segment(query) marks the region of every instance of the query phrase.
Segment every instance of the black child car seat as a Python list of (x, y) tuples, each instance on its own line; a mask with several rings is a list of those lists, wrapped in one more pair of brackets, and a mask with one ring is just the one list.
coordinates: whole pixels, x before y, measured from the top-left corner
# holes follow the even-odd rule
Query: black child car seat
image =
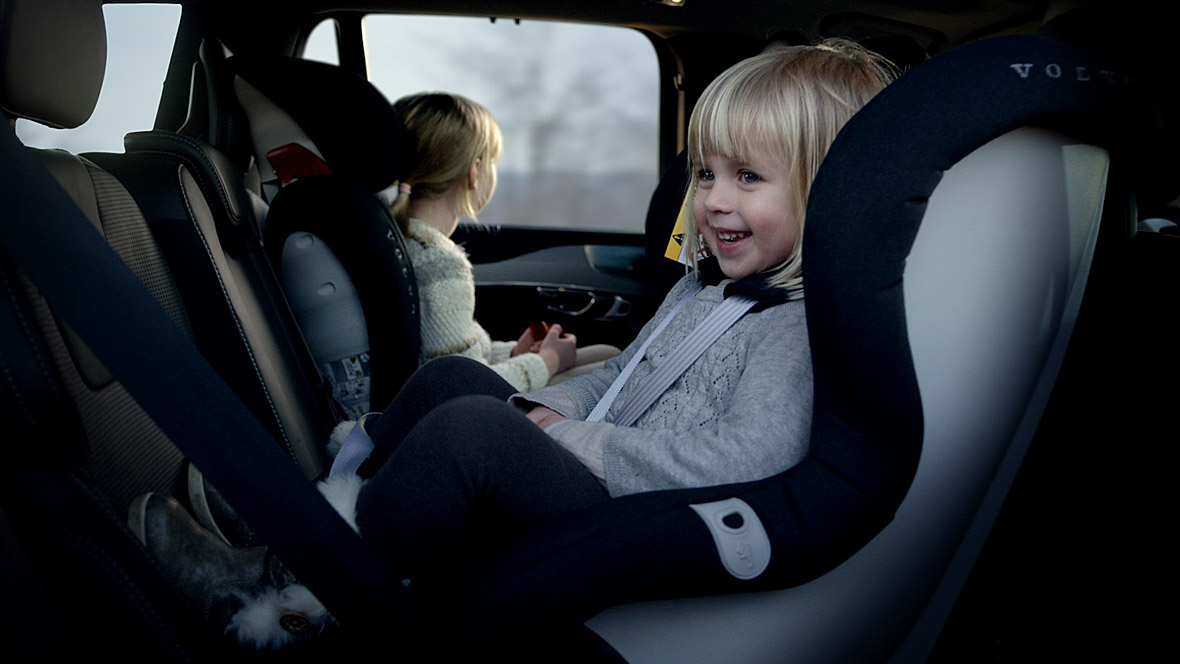
[(382, 410), (418, 365), (420, 328), (416, 281), (402, 234), (377, 194), (403, 177), (409, 166), (413, 140), (387, 100), (365, 79), (338, 67), (296, 58), (258, 58), (238, 55), (228, 59), (225, 68), (233, 77), (233, 88), (249, 124), (251, 143), (269, 205), (263, 228), (264, 245), (315, 359), (353, 420), (368, 410)]

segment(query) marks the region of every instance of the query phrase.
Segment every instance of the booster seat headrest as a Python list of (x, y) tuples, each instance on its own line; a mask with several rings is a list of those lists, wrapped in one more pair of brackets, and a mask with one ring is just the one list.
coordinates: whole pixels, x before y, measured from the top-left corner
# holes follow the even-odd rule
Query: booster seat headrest
[[(375, 193), (405, 176), (411, 152), (408, 134), (399, 116), (385, 97), (365, 79), (354, 73), (331, 65), (289, 57), (256, 58), (234, 55), (227, 63), (236, 77), (236, 88), (249, 116), (257, 154), (261, 155), (288, 142), (311, 142), (304, 147), (318, 154), (334, 174), (354, 179)], [(289, 137), (270, 139), (275, 145), (259, 146), (259, 124), (266, 124), (265, 135)]]

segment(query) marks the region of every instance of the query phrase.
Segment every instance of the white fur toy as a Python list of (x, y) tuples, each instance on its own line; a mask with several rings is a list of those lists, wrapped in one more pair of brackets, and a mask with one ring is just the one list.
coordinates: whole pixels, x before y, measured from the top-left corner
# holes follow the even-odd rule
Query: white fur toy
[(303, 635), (317, 633), (334, 620), (320, 601), (303, 585), (295, 584), (282, 589), (271, 588), (247, 602), (232, 618), (226, 632), (233, 632), (241, 643), (260, 649), (274, 649), (287, 645)]
[[(289, 644), (304, 635), (320, 632), (334, 620), (322, 603), (303, 585), (296, 583), (282, 588), (268, 588), (258, 595), (245, 601), (244, 607), (234, 614), (226, 631), (234, 634), (240, 642), (258, 649), (275, 649)], [(340, 475), (321, 481), (317, 487), (332, 506), (353, 529), (359, 533), (355, 520), (357, 497), (365, 481), (355, 475)]]

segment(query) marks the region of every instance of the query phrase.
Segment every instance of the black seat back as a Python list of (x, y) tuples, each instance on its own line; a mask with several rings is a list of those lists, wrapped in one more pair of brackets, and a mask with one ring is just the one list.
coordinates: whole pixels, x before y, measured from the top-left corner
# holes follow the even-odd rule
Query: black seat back
[(680, 151), (665, 170), (651, 197), (645, 223), (645, 256), (652, 269), (652, 276), (657, 292), (666, 293), (676, 281), (685, 274), (686, 266), (676, 261), (684, 244), (683, 234), (676, 231), (682, 211), (691, 214), (691, 208), (685, 209), (689, 180), (687, 151)]

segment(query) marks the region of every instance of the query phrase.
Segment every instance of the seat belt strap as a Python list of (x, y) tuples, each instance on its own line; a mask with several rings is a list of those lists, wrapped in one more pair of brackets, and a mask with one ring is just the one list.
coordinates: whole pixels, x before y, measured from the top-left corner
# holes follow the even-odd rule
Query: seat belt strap
[(612, 420), (618, 426), (631, 426), (712, 344), (758, 302), (752, 299), (738, 294), (726, 299), (709, 314), (680, 344), (667, 358), (666, 362), (651, 373), (631, 395)]
[(628, 399), (613, 418), (607, 419), (607, 413), (637, 366), (646, 355), (648, 347), (662, 332), (683, 306), (701, 290), (699, 281), (692, 290), (684, 295), (663, 318), (621, 371), (587, 418), (589, 422), (606, 421), (621, 426), (631, 426), (716, 340), (758, 302), (753, 299), (738, 295), (728, 297), (702, 321), (692, 331), (668, 357), (666, 363), (651, 373)]
[(702, 287), (698, 282), (694, 282), (692, 289), (681, 298), (657, 325), (637, 350), (592, 410), (586, 421), (591, 422), (602, 421), (624, 385), (636, 367), (643, 358), (649, 345), (664, 329), (680, 309), (700, 291)]

